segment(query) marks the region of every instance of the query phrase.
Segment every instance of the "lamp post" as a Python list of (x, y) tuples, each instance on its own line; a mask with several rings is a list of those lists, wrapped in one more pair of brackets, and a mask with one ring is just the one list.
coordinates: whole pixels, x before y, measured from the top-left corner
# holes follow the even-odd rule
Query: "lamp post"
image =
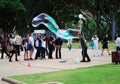
[(30, 27), (31, 26), (27, 25), (27, 32), (30, 33)]

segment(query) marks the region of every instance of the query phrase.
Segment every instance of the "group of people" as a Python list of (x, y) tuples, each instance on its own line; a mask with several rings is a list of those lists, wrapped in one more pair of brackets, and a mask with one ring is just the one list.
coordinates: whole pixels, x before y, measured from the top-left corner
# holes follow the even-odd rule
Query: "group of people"
[[(46, 36), (46, 34), (42, 35), (39, 34), (41, 33), (37, 33), (36, 36), (33, 37), (33, 34), (27, 34), (22, 38), (20, 35), (16, 34), (17, 35), (12, 34), (5, 36), (7, 35), (2, 35), (1, 44), (1, 59), (5, 58), (4, 57), (4, 53), (5, 53), (7, 57), (8, 57), (10, 62), (12, 62), (12, 58), (15, 53), (15, 61), (18, 61), (18, 56), (20, 56), (20, 51), (23, 51), (24, 49), (24, 60), (31, 60), (35, 59), (35, 60), (39, 58), (41, 59), (45, 59), (45, 56), (48, 55), (48, 59), (53, 59), (53, 51), (55, 51), (55, 55), (56, 59), (60, 59), (62, 58), (61, 55), (61, 51), (62, 43), (63, 43), (61, 38), (60, 37), (56, 37), (56, 38), (52, 35)], [(101, 55), (99, 52), (98, 45), (99, 37), (98, 39), (97, 35), (94, 35), (91, 40), (92, 40), (94, 44), (93, 48), (94, 52), (94, 56), (104, 55), (103, 54), (104, 50), (107, 49), (108, 55), (112, 55), (111, 54), (108, 47), (108, 42), (109, 44), (108, 38), (108, 34), (106, 34), (102, 41), (102, 48)], [(81, 52), (82, 56), (82, 58), (81, 62), (90, 62), (91, 60), (87, 52), (88, 47), (87, 46), (86, 41), (83, 37), (82, 34), (79, 34), (79, 38), (82, 50)], [(116, 42), (116, 51), (119, 51), (120, 53), (120, 35), (118, 35), (118, 36), (115, 42)], [(70, 51), (72, 47), (72, 39), (68, 39), (68, 44), (67, 42), (68, 48)], [(35, 58), (33, 58), (33, 54), (35, 48), (36, 50)]]
[[(56, 37), (56, 38), (52, 35), (46, 36), (46, 34), (42, 35), (39, 34), (41, 33), (37, 33), (36, 36), (33, 36), (33, 34), (27, 34), (22, 38), (20, 35), (16, 34), (11, 34), (7, 35), (3, 34), (1, 40), (1, 59), (5, 58), (4, 57), (4, 53), (5, 53), (7, 57), (8, 57), (10, 62), (12, 62), (12, 58), (15, 53), (15, 60), (18, 61), (18, 56), (20, 56), (20, 51), (24, 51), (24, 60), (31, 60), (35, 59), (35, 60), (39, 58), (41, 59), (45, 59), (45, 55), (48, 55), (48, 59), (53, 59), (53, 51), (55, 51), (55, 55), (56, 59), (60, 59), (62, 58), (61, 55), (62, 39), (60, 37)], [(33, 58), (33, 54), (35, 48), (36, 50), (35, 58)]]
[(12, 62), (12, 58), (15, 53), (15, 60), (18, 61), (17, 55), (18, 57), (20, 54), (20, 47), (22, 43), (22, 39), (18, 34), (14, 35), (15, 34), (10, 34), (8, 35), (2, 35), (1, 42), (1, 49), (2, 47), (1, 52), (1, 59), (5, 58), (4, 57), (4, 52), (6, 54), (9, 59), (10, 62)]
[(98, 56), (103, 55), (104, 50), (106, 49), (108, 53), (108, 55), (112, 55), (111, 54), (109, 50), (108, 43), (109, 43), (108, 38), (108, 34), (105, 34), (104, 39), (103, 37), (101, 44), (102, 42), (102, 50), (100, 55), (98, 44), (99, 38), (98, 39), (97, 35), (93, 35), (92, 40), (91, 38), (92, 42), (91, 40), (90, 44), (92, 47), (94, 52), (93, 56)]
[[(98, 56), (103, 55), (105, 48), (107, 50), (108, 54), (108, 55), (112, 55), (111, 54), (109, 50), (108, 43), (109, 43), (108, 34), (105, 34), (104, 38), (102, 40), (102, 50), (100, 55), (98, 45), (99, 37), (98, 39), (97, 35), (94, 35), (91, 40), (92, 40), (93, 44), (93, 47), (92, 45), (94, 52), (93, 56)], [(86, 41), (83, 37), (82, 34), (79, 34), (79, 38), (82, 50), (81, 55), (82, 53), (82, 58), (81, 62), (90, 62), (91, 60), (87, 52), (88, 47), (87, 46)], [(116, 53), (117, 51), (120, 55), (120, 34), (118, 34), (116, 40), (115, 39), (116, 45)], [(71, 48), (69, 48), (69, 46), (71, 46), (72, 42), (71, 44), (71, 40), (68, 40), (68, 45), (69, 43), (68, 47), (68, 48), (71, 49)]]
[[(108, 34), (105, 34), (104, 39), (103, 37), (101, 44), (102, 42), (102, 46), (101, 55), (99, 51), (98, 45), (99, 37), (98, 39), (97, 35), (94, 35), (91, 40), (92, 40), (93, 44), (92, 43), (93, 47), (92, 45), (94, 53), (93, 56), (96, 56), (105, 55), (103, 54), (105, 49), (107, 50), (108, 55), (111, 55), (108, 45), (109, 41), (108, 36)], [(87, 53), (87, 48), (86, 41), (83, 37), (82, 34), (79, 34), (80, 41), (82, 49), (82, 58), (81, 62), (90, 62), (91, 60)], [(117, 54), (119, 54), (120, 56), (120, 34), (119, 34), (115, 37), (117, 37), (115, 41), (116, 45), (116, 50)]]

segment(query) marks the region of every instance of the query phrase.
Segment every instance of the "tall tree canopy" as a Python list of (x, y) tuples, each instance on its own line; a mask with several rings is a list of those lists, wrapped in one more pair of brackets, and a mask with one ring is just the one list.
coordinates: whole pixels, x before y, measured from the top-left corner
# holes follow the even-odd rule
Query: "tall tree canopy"
[(4, 30), (5, 31), (11, 33), (13, 29), (13, 28), (17, 27), (17, 23), (18, 19), (16, 15), (18, 13), (21, 11), (25, 11), (27, 9), (25, 9), (23, 4), (18, 0), (0, 0), (0, 28), (3, 28)]
[[(103, 31), (107, 33), (109, 32), (109, 34), (111, 34), (113, 41), (115, 38), (115, 34), (120, 32), (119, 28), (120, 24), (119, 25), (120, 16), (119, 18), (120, 14), (120, 4), (119, 6), (120, 1), (118, 0), (98, 0), (100, 1), (96, 0), (85, 0), (83, 1), (87, 3), (85, 4), (87, 8), (86, 9), (90, 11), (94, 16), (97, 26), (98, 29), (99, 27), (98, 31), (101, 32), (99, 31), (103, 32)], [(104, 23), (106, 22), (108, 26), (104, 26), (103, 23)]]
[[(77, 24), (78, 20), (79, 20), (78, 16), (81, 12), (86, 18), (86, 21), (84, 21), (84, 25), (83, 32), (88, 36), (93, 34), (96, 33), (100, 35), (104, 35), (104, 33), (110, 33), (108, 34), (112, 36), (111, 37), (114, 41), (115, 35), (115, 34), (120, 32), (120, 28), (119, 30), (120, 24), (120, 4), (119, 6), (120, 1), (118, 0), (46, 0), (48, 1), (42, 0), (0, 0), (0, 27), (5, 29), (5, 31), (13, 31), (11, 30), (15, 27), (20, 31), (18, 32), (23, 32), (22, 29), (24, 28), (26, 32), (28, 28), (29, 31), (32, 26), (31, 25), (31, 20), (37, 15), (44, 12), (45, 13), (46, 13), (53, 17), (57, 22), (60, 27), (61, 28), (65, 28), (65, 24), (67, 24), (69, 28), (72, 28), (72, 24), (78, 25)], [(10, 30), (7, 29), (9, 28)]]

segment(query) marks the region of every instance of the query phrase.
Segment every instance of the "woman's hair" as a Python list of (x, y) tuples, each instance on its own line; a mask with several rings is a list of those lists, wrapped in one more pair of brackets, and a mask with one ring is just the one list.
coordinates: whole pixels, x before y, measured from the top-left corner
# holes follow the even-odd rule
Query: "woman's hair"
[(12, 34), (10, 34), (10, 38), (12, 38)]
[(118, 34), (118, 37), (120, 37), (120, 34)]

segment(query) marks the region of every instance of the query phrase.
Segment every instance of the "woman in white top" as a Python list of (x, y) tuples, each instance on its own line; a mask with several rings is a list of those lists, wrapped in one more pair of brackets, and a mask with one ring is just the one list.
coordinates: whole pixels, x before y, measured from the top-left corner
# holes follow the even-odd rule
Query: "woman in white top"
[(70, 37), (68, 40), (67, 46), (68, 44), (68, 49), (71, 50), (72, 46), (72, 39)]
[(34, 39), (32, 34), (29, 34), (29, 41), (28, 39), (29, 43), (29, 49), (27, 49), (31, 52), (29, 54), (30, 56), (30, 60), (33, 60), (32, 56), (34, 51)]
[(93, 49), (94, 51), (94, 56), (99, 56), (99, 52), (98, 45), (99, 37), (98, 39), (97, 35), (94, 35), (92, 38), (92, 39), (94, 43)]
[(41, 40), (42, 42), (42, 58), (40, 59), (45, 59), (45, 55), (46, 45), (45, 36), (43, 36)]
[(116, 50), (119, 54), (120, 52), (120, 34), (118, 34), (118, 36), (115, 42), (116, 42)]

